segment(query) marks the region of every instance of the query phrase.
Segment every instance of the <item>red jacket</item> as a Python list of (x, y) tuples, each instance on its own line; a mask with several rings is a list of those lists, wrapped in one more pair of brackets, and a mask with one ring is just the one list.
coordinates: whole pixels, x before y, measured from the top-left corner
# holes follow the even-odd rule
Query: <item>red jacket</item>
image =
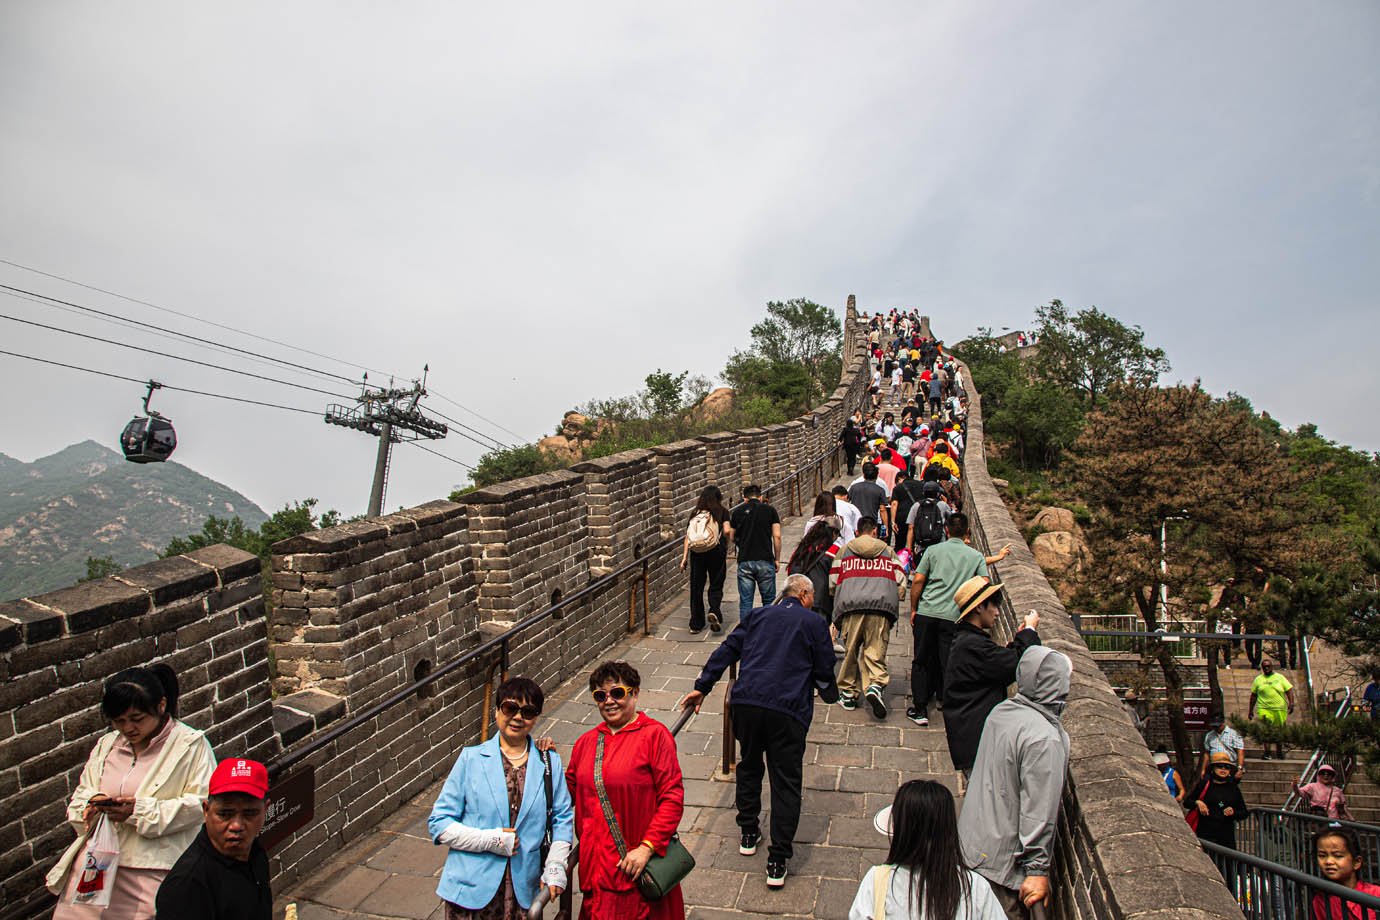
[(582, 735), (575, 744), (565, 776), (574, 804), (576, 833), (579, 840), (578, 884), (584, 896), (580, 920), (685, 920), (683, 898), (679, 886), (655, 902), (647, 902), (638, 892), (635, 883), (617, 869), (620, 857), (595, 788), (594, 769), (597, 739), (604, 737), (603, 783), (628, 849), (634, 849), (645, 839), (658, 855), (664, 855), (670, 838), (675, 834), (683, 813), (684, 787), (674, 739), (665, 725), (640, 712), (632, 722), (614, 734), (604, 722)]

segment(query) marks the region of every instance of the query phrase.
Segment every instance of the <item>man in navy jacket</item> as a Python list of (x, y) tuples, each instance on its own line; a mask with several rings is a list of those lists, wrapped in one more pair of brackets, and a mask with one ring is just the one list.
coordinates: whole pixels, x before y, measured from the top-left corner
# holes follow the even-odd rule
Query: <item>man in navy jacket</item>
[(838, 698), (832, 643), (824, 619), (810, 609), (814, 600), (812, 583), (806, 575), (794, 574), (787, 579), (780, 602), (749, 611), (713, 653), (695, 683), (695, 689), (680, 701), (681, 708), (699, 707), (727, 666), (740, 661), (740, 675), (733, 687), (730, 704), (732, 724), (741, 752), (736, 781), (737, 822), (741, 831), (740, 854), (754, 855), (760, 840), (761, 783), (765, 771), (771, 774), (771, 838), (768, 850), (767, 885), (776, 889), (784, 885), (800, 813), (804, 750), (816, 688), (823, 702), (834, 703)]

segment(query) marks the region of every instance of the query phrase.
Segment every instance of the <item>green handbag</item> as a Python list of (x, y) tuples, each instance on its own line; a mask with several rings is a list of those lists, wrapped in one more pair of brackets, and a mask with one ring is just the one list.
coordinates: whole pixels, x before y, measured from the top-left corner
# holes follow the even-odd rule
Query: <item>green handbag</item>
[[(649, 901), (657, 901), (682, 882), (695, 866), (694, 858), (682, 843), (677, 835), (673, 835), (668, 843), (664, 857), (653, 854), (635, 881), (641, 895)], [(604, 737), (600, 734), (597, 741), (594, 774), (595, 787), (607, 823), (621, 858), (627, 855), (627, 847), (605, 789), (602, 776)]]

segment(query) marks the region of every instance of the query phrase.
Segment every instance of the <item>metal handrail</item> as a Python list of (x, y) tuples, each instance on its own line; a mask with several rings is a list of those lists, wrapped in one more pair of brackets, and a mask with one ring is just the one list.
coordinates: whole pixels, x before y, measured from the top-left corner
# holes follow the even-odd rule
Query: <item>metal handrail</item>
[[(567, 884), (561, 895), (561, 903), (557, 917), (569, 917), (573, 906), (573, 898), (572, 887), (569, 883), (573, 878), (578, 859), (578, 851), (579, 845), (578, 841), (573, 843), (567, 861)], [(537, 893), (527, 912), (528, 920), (541, 920), (544, 909), (551, 901), (549, 888), (545, 885), (539, 885)], [(669, 730), (674, 738), (696, 713), (694, 707), (686, 707)]]
[[(1313, 780), (1327, 753), (1322, 746), (1315, 749), (1301, 772), (1298, 782), (1300, 786), (1305, 785)], [(1340, 702), (1333, 714), (1334, 718), (1340, 718), (1350, 709), (1352, 697), (1352, 690), (1350, 686), (1346, 686)], [(1284, 811), (1291, 811), (1297, 808), (1302, 800), (1302, 796), (1296, 791), (1291, 791), (1284, 804)]]
[[(1337, 898), (1345, 905), (1354, 904), (1366, 909), (1367, 920), (1380, 919), (1380, 898), (1360, 892), (1286, 866), (1204, 840), (1199, 840), (1200, 845), (1218, 867), (1243, 912), (1250, 918), (1291, 918), (1311, 915), (1310, 904), (1299, 901), (1311, 901), (1312, 894), (1322, 894), (1329, 900)], [(1254, 871), (1255, 877), (1249, 877), (1238, 870), (1243, 865)]]
[(1372, 883), (1380, 881), (1380, 827), (1353, 821), (1340, 820), (1301, 812), (1292, 812), (1275, 809), (1252, 808), (1238, 835), (1238, 847), (1254, 856), (1275, 861), (1302, 871), (1314, 871), (1315, 864), (1313, 844), (1317, 834), (1329, 828), (1347, 828), (1356, 834), (1362, 857), (1361, 877)]
[[(420, 690), (499, 649), (502, 669), (506, 674), (508, 659), (508, 645), (513, 638), (564, 609), (602, 592), (616, 583), (620, 577), (640, 567), (644, 584), (644, 629), (647, 619), (645, 583), (649, 561), (683, 545), (683, 536), (677, 535), (659, 543), (636, 558), (571, 594), (516, 623), (503, 633), (487, 640), (347, 719), (301, 747), (280, 755), (267, 765), (270, 775), (275, 778), (356, 728), (391, 708), (409, 700)], [(838, 445), (832, 444), (812, 461), (765, 488), (763, 494), (769, 496), (814, 467), (820, 466), (839, 450)]]

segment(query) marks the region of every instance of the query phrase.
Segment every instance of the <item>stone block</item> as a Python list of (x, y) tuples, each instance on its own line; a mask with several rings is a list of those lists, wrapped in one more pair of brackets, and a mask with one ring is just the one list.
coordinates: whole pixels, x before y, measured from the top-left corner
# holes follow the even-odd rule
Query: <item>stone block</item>
[(47, 609), (27, 599), (0, 602), (0, 621), (9, 621), (18, 625), (20, 641), (30, 645), (58, 638), (62, 635), (64, 622), (61, 614), (55, 610)]
[(152, 597), (154, 606), (160, 606), (214, 589), (218, 586), (218, 572), (214, 569), (182, 556), (174, 556), (126, 569), (118, 574), (118, 579), (147, 591)]
[(142, 589), (120, 582), (113, 578), (104, 578), (51, 592), (33, 599), (36, 603), (61, 613), (66, 620), (68, 633), (78, 633), (96, 629), (149, 612), (151, 606), (149, 595)]
[(261, 565), (260, 560), (254, 554), (223, 544), (217, 544), (198, 549), (186, 554), (187, 558), (215, 569), (219, 576), (222, 585), (259, 575)]

